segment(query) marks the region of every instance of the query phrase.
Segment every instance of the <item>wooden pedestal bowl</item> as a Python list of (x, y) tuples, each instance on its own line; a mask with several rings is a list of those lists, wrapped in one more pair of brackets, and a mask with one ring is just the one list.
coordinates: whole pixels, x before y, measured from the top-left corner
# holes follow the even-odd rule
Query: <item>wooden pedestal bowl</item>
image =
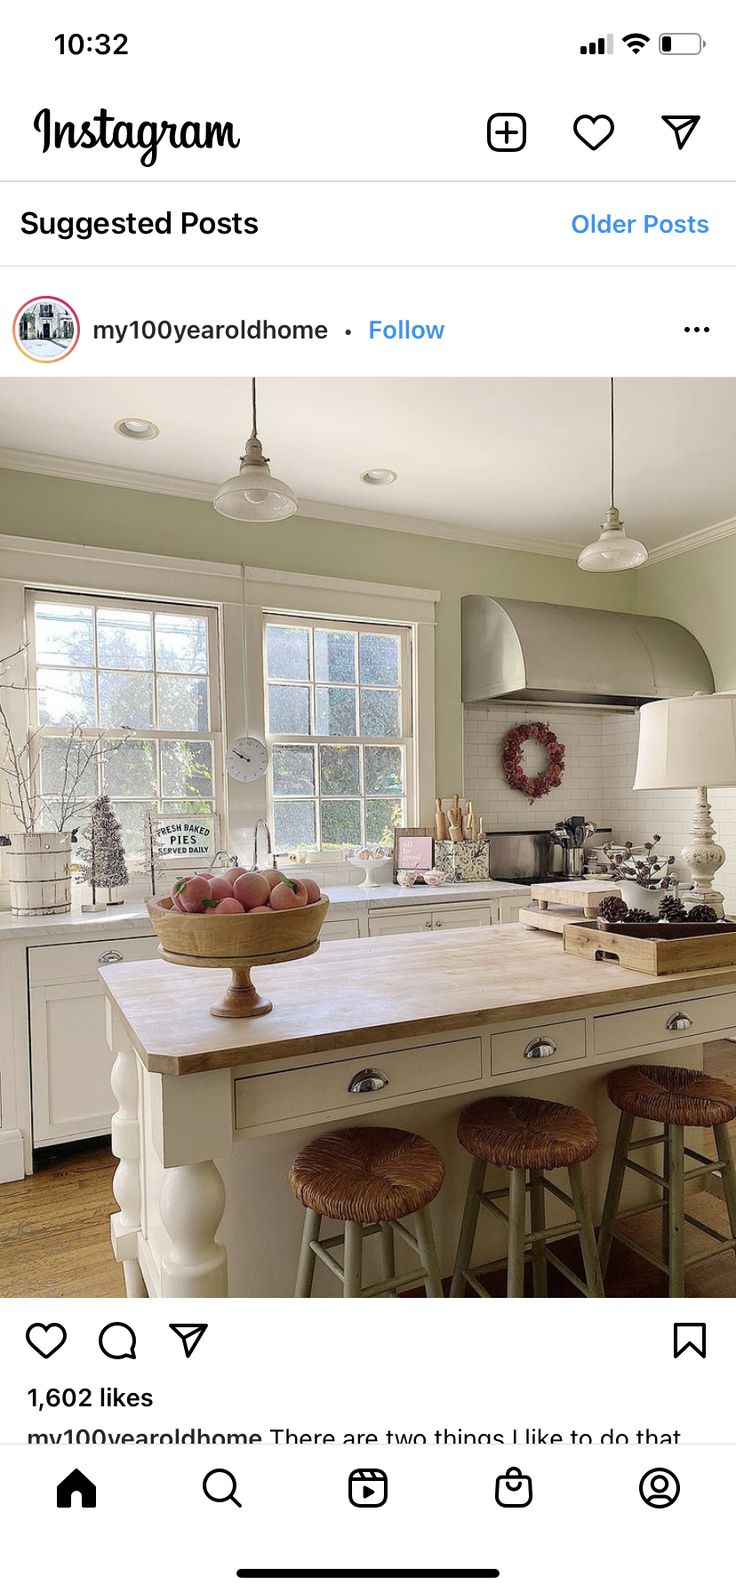
[(319, 933), (329, 906), (329, 899), (323, 896), (316, 903), (272, 914), (187, 914), (162, 908), (154, 899), (146, 902), (149, 918), (160, 940), (159, 951), (164, 959), (176, 965), (207, 968), (231, 968), (232, 978), (222, 1002), (209, 1008), (213, 1016), (239, 1018), (263, 1015), (272, 1010), (272, 1002), (260, 996), (252, 983), (250, 975), (252, 967), (300, 959), (312, 955), (319, 947)]

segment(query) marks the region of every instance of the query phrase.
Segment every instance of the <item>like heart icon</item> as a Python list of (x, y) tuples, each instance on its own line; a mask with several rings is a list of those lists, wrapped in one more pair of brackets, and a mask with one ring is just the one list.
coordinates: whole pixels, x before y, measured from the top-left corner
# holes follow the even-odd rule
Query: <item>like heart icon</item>
[(614, 123), (612, 119), (605, 115), (592, 116), (588, 115), (578, 116), (573, 125), (574, 134), (590, 149), (594, 151), (599, 148), (612, 137), (614, 130)]
[(59, 1323), (42, 1324), (34, 1323), (27, 1328), (26, 1339), (30, 1347), (44, 1358), (48, 1359), (62, 1348), (67, 1339), (67, 1332), (63, 1325)]

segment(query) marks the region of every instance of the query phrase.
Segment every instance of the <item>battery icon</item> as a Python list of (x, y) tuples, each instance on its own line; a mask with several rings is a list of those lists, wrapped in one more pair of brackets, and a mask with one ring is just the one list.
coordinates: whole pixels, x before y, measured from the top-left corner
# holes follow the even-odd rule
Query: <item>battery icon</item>
[(690, 56), (700, 54), (705, 45), (705, 41), (699, 33), (663, 33), (659, 38), (659, 51), (664, 55)]

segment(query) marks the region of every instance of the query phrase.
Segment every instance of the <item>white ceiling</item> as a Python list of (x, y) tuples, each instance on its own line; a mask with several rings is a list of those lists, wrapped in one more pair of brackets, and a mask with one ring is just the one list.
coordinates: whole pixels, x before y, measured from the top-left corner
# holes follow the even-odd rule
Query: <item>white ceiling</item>
[[(608, 389), (601, 380), (272, 379), (259, 382), (259, 430), (274, 473), (289, 481), (307, 512), (345, 513), (350, 519), (488, 543), (573, 551), (593, 537), (608, 503)], [(205, 497), (216, 483), (234, 472), (250, 425), (248, 380), (43, 380), (0, 380), (0, 462), (38, 467), (43, 461), (15, 458), (17, 452), (82, 463), (93, 477), (118, 470), (155, 477), (160, 489)], [(736, 380), (621, 380), (617, 382), (617, 501), (630, 533), (654, 549), (736, 519)], [(150, 443), (131, 442), (114, 432), (114, 421), (126, 415), (152, 419), (161, 435)], [(378, 489), (360, 483), (361, 471), (383, 465), (399, 472), (396, 484)]]

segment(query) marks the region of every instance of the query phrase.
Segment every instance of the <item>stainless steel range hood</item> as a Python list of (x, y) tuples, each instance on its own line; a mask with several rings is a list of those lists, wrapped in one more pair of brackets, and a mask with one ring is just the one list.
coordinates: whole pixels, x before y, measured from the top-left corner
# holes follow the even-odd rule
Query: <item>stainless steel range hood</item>
[(496, 699), (632, 707), (657, 698), (714, 692), (715, 684), (709, 661), (701, 645), (688, 630), (672, 621), (656, 617), (518, 600), (499, 600), (479, 594), (462, 598), (462, 701), (469, 704)]

